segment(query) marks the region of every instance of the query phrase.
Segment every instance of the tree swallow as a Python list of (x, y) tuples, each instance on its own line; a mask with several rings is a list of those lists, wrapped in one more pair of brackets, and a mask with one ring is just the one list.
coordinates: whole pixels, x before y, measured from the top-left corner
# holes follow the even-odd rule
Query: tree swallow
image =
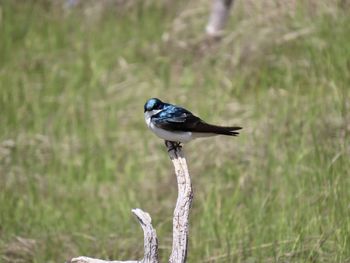
[(145, 120), (148, 127), (153, 132), (159, 137), (167, 141), (173, 142), (186, 143), (196, 138), (206, 137), (220, 135), (237, 136), (239, 133), (235, 131), (242, 129), (241, 127), (220, 126), (208, 124), (187, 110), (181, 107), (167, 103), (165, 103), (156, 98), (151, 98), (145, 103), (144, 108)]

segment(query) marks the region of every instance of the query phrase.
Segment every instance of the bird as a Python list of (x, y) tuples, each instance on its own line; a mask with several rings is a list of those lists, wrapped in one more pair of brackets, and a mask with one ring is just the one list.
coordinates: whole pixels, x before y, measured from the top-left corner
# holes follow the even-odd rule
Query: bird
[(183, 143), (187, 143), (197, 138), (207, 137), (219, 135), (236, 136), (239, 134), (238, 130), (242, 129), (242, 127), (236, 126), (221, 126), (209, 124), (186, 109), (182, 107), (168, 103), (163, 102), (157, 98), (152, 98), (147, 100), (144, 106), (144, 111), (145, 121), (149, 129), (159, 137), (165, 140), (165, 142), (172, 142), (180, 144)]

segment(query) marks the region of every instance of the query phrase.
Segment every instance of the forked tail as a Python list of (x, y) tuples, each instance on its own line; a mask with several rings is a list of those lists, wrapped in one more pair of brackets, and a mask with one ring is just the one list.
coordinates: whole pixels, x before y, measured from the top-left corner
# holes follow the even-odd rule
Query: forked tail
[(242, 129), (242, 127), (236, 126), (220, 126), (208, 124), (204, 122), (199, 122), (201, 123), (197, 123), (196, 127), (192, 130), (193, 132), (208, 133), (220, 134), (225, 135), (232, 136), (236, 136), (239, 134), (238, 130)]

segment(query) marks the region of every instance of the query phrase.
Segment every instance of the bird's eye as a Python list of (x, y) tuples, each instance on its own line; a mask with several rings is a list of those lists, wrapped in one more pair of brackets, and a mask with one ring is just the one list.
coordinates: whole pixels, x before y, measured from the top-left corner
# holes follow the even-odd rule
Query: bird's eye
[(160, 110), (162, 109), (162, 105), (161, 101), (157, 100), (159, 99), (152, 98), (154, 99), (149, 99), (146, 103), (144, 107), (144, 112), (149, 111), (156, 110)]
[(152, 107), (152, 110), (156, 110), (160, 109), (160, 105), (157, 103), (153, 105), (155, 106)]

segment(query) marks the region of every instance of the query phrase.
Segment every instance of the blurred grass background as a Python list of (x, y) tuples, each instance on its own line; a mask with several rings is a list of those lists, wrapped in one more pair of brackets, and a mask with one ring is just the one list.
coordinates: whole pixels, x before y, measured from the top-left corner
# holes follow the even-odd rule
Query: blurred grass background
[(67, 7), (62, 1), (4, 1), (0, 5), (0, 262), (63, 262), (68, 258), (80, 255), (123, 260), (141, 258), (143, 253), (142, 231), (130, 212), (131, 208), (139, 207), (150, 213), (159, 237), (161, 258), (164, 263), (170, 254), (171, 244), (172, 214), (177, 194), (173, 168), (162, 142), (147, 130), (143, 117), (143, 104), (151, 96), (187, 107), (210, 123), (243, 125), (244, 129), (238, 138), (220, 137), (208, 140), (199, 140), (185, 146), (195, 192), (191, 218), (189, 262), (350, 262), (350, 32), (349, 2), (332, 0), (308, 1), (236, 1), (225, 35), (220, 42), (206, 40), (203, 32), (210, 8), (208, 1), (90, 1)]

